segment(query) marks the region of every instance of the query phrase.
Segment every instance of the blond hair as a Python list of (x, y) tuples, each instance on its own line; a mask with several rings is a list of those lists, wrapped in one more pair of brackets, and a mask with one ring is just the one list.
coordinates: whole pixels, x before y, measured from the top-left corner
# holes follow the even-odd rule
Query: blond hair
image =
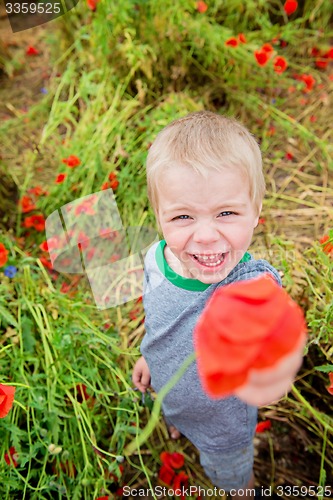
[(149, 200), (156, 215), (158, 211), (158, 179), (162, 179), (163, 171), (169, 167), (182, 165), (191, 167), (196, 172), (207, 178), (210, 168), (220, 171), (225, 168), (239, 168), (247, 174), (250, 187), (250, 197), (259, 215), (260, 209), (265, 190), (265, 183), (262, 168), (262, 159), (260, 149), (252, 134), (240, 123), (235, 119), (207, 111), (198, 111), (173, 121), (160, 132), (151, 146), (147, 158), (147, 187)]

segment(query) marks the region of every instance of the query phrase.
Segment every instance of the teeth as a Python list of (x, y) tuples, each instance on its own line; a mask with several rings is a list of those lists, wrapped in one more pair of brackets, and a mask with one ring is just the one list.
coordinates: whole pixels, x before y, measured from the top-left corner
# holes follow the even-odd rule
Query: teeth
[[(204, 255), (194, 254), (194, 257), (200, 262), (206, 266), (211, 267), (215, 267), (221, 264), (224, 260), (224, 254), (222, 253), (220, 254), (209, 255)], [(208, 261), (213, 261), (214, 259), (214, 262), (210, 262)], [(218, 260), (215, 259), (218, 258)]]
[(202, 260), (213, 260), (218, 256), (223, 254), (215, 254), (213, 255), (208, 256), (202, 255), (196, 255), (194, 256)]

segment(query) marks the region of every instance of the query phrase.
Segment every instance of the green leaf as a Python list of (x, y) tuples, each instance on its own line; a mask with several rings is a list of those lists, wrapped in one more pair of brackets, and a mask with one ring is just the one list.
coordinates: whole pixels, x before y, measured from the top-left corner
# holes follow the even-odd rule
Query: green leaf
[(22, 321), (22, 337), (24, 350), (31, 353), (34, 352), (35, 348), (36, 341), (34, 333), (34, 324), (32, 320), (28, 317), (27, 316), (23, 316)]
[(18, 327), (18, 325), (17, 321), (14, 316), (10, 313), (9, 314), (8, 310), (1, 306), (0, 307), (0, 324), (2, 324), (4, 322), (9, 325), (11, 325), (17, 327)]
[(315, 369), (321, 372), (322, 372), (326, 373), (333, 372), (333, 365), (331, 364), (332, 365), (328, 365), (316, 366)]

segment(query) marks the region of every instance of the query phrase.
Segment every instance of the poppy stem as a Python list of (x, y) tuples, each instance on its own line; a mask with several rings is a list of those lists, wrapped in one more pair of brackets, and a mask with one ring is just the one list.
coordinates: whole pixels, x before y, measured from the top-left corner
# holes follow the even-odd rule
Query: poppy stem
[(128, 444), (125, 449), (123, 454), (126, 456), (130, 455), (144, 443), (148, 438), (155, 428), (159, 418), (162, 402), (164, 398), (168, 393), (181, 378), (186, 371), (195, 359), (197, 354), (194, 352), (188, 356), (178, 370), (168, 382), (163, 387), (158, 394), (156, 399), (152, 410), (150, 419), (141, 433), (136, 435), (135, 439)]

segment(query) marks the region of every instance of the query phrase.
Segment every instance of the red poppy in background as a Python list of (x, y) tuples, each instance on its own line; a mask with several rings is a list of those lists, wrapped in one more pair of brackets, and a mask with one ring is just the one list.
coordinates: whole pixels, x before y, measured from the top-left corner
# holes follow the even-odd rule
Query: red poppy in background
[(263, 50), (258, 50), (254, 52), (254, 55), (258, 64), (261, 66), (265, 66), (267, 63), (270, 57), (268, 52)]
[[(189, 477), (184, 471), (180, 471), (174, 478), (172, 484), (173, 489), (175, 492), (175, 496), (181, 496), (181, 498), (185, 498), (184, 494), (182, 492), (184, 487), (184, 489), (186, 489), (188, 485), (188, 481)], [(176, 493), (176, 490), (180, 490), (179, 494)]]
[(43, 256), (42, 256), (40, 257), (39, 258), (39, 259), (44, 267), (48, 268), (48, 269), (52, 270), (53, 268), (51, 261), (47, 258)]
[(180, 469), (184, 464), (184, 457), (181, 453), (173, 452), (174, 453), (167, 452), (163, 452), (160, 454), (160, 458), (163, 464), (168, 466), (174, 469)]
[(199, 13), (205, 13), (207, 11), (208, 7), (208, 6), (204, 1), (199, 0), (196, 4), (196, 8)]
[(257, 278), (249, 280), (237, 282), (217, 289), (211, 297), (199, 319), (194, 331), (194, 340), (196, 348), (199, 374), (204, 388), (208, 395), (214, 398), (229, 395), (246, 383), (252, 370), (266, 369), (273, 366), (299, 346), (300, 340), (306, 336), (306, 326), (302, 310), (274, 280), (269, 274), (265, 273)]
[(29, 196), (23, 196), (20, 201), (20, 205), (23, 213), (27, 213), (36, 209), (36, 206), (33, 201)]
[(285, 58), (280, 56), (279, 56), (275, 58), (274, 63), (274, 71), (279, 74), (283, 73), (286, 69), (288, 65), (288, 64)]
[(264, 44), (261, 48), (261, 50), (265, 52), (270, 55), (274, 52), (274, 49), (272, 45), (268, 43)]
[(27, 228), (33, 227), (35, 229), (40, 232), (44, 231), (45, 227), (45, 220), (44, 216), (40, 214), (36, 214), (29, 217), (26, 217), (23, 223), (23, 226)]
[(60, 174), (59, 173), (56, 179), (55, 183), (59, 184), (63, 183), (67, 175), (63, 173)]
[(48, 194), (41, 186), (37, 186), (33, 188), (30, 188), (28, 191), (29, 194), (32, 194), (36, 196), (46, 195)]
[(295, 0), (287, 0), (284, 5), (284, 10), (285, 12), (288, 16), (295, 12), (298, 6), (298, 2)]
[(158, 476), (158, 479), (165, 484), (172, 487), (172, 483), (176, 473), (169, 465), (163, 464), (160, 469)]
[(287, 160), (291, 160), (295, 157), (294, 156), (291, 152), (287, 152), (285, 155), (285, 157)]
[(240, 43), (246, 43), (247, 41), (245, 35), (243, 33), (239, 33), (241, 34), (238, 34), (238, 39)]
[(296, 78), (304, 82), (305, 86), (304, 90), (303, 91), (307, 93), (311, 91), (313, 89), (314, 85), (316, 82), (315, 78), (310, 74), (304, 74), (299, 77)]
[(8, 452), (4, 455), (5, 462), (10, 466), (11, 465), (15, 467), (15, 469), (18, 465), (18, 460), (17, 462), (18, 456), (18, 454), (15, 448), (16, 447), (10, 447)]
[(9, 412), (12, 407), (16, 388), (15, 387), (2, 384), (0, 384), (0, 418), (4, 418)]
[(232, 37), (230, 38), (229, 39), (225, 41), (225, 45), (228, 46), (234, 47), (238, 46), (239, 42), (238, 38)]
[(5, 246), (1, 243), (0, 244), (0, 267), (4, 266), (6, 263), (8, 259), (8, 251)]
[(66, 164), (68, 167), (73, 168), (74, 168), (80, 165), (81, 163), (80, 159), (76, 156), (74, 155), (70, 155), (69, 157), (62, 159), (62, 163)]
[(47, 252), (48, 250), (48, 245), (47, 241), (42, 242), (39, 246), (39, 247), (42, 251)]
[(87, 0), (87, 5), (90, 10), (94, 12), (96, 11), (97, 5), (97, 4), (99, 0)]
[(333, 256), (333, 243), (329, 242), (330, 238), (327, 234), (320, 239), (320, 244), (323, 245), (323, 252), (327, 254), (328, 255), (332, 254)]
[(266, 420), (257, 423), (255, 432), (257, 433), (261, 433), (267, 430), (271, 429), (271, 422), (270, 420)]
[(332, 395), (333, 395), (333, 372), (330, 372), (329, 375), (330, 385), (326, 387), (328, 392)]
[(92, 396), (88, 394), (86, 385), (82, 383), (76, 385), (76, 390), (77, 394), (76, 398), (79, 403), (82, 403), (83, 401), (87, 401), (92, 398)]
[(31, 56), (38, 55), (39, 53), (39, 51), (33, 46), (28, 46), (28, 48), (26, 50), (26, 55)]

